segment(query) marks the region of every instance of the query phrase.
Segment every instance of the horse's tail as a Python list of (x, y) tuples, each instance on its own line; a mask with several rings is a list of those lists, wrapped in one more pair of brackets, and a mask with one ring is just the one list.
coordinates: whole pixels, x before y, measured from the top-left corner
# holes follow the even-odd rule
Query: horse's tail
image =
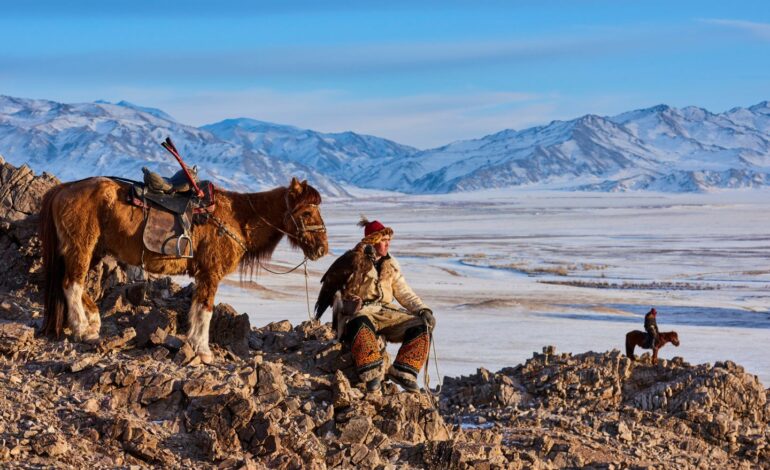
[(42, 329), (43, 334), (56, 338), (60, 338), (63, 332), (65, 315), (67, 307), (62, 284), (65, 272), (64, 259), (59, 248), (59, 241), (54, 219), (53, 202), (63, 186), (60, 185), (49, 190), (44, 196), (39, 218), (39, 234), (42, 244), (42, 250), (44, 279), (43, 283), (44, 293), (44, 321)]

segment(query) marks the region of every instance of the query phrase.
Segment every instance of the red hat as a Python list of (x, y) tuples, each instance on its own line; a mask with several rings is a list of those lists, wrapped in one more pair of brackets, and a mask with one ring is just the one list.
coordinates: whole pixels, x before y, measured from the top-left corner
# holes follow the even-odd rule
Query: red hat
[(657, 312), (655, 308), (651, 308), (651, 310), (647, 313), (649, 314), (653, 314), (651, 315), (656, 316)]
[(358, 225), (364, 227), (364, 241), (374, 244), (378, 243), (383, 236), (393, 236), (393, 230), (389, 227), (384, 226), (380, 221), (375, 220), (370, 222), (366, 217), (362, 215)]
[(373, 233), (378, 232), (386, 228), (382, 223), (377, 220), (375, 220), (364, 225), (364, 235), (367, 236), (371, 235)]

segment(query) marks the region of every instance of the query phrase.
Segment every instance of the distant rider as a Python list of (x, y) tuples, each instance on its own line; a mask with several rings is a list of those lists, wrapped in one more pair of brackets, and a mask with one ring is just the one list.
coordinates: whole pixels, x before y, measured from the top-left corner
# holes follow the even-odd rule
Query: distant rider
[(644, 326), (645, 330), (647, 333), (647, 347), (652, 348), (656, 342), (658, 338), (659, 334), (658, 327), (656, 322), (656, 318), (657, 312), (655, 308), (651, 308), (651, 310), (645, 315)]

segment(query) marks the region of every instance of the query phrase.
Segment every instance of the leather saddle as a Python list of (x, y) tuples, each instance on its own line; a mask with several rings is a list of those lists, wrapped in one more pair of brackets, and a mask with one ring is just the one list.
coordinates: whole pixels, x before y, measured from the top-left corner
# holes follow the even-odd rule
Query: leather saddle
[(133, 205), (144, 209), (145, 215), (144, 219), (143, 240), (144, 247), (149, 251), (173, 258), (190, 258), (194, 256), (191, 234), (192, 224), (197, 223), (203, 223), (209, 214), (213, 213), (215, 206), (214, 194), (215, 190), (214, 185), (209, 181), (204, 181), (198, 184), (205, 195), (200, 199), (192, 190), (168, 194), (150, 190), (149, 186), (140, 182), (115, 178), (120, 181), (130, 183), (128, 202)]

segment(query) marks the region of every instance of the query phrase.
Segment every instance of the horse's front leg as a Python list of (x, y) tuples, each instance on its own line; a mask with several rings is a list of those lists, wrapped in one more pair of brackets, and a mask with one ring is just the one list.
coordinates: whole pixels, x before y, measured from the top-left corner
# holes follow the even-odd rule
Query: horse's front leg
[(659, 348), (657, 346), (653, 348), (652, 360), (652, 364), (655, 365), (657, 365), (658, 357), (658, 352)]
[(188, 341), (203, 363), (210, 364), (213, 360), (213, 355), (209, 347), (209, 331), (211, 318), (213, 313), (214, 299), (219, 280), (207, 276), (205, 277), (196, 277), (196, 289), (191, 306), (189, 314), (189, 321), (190, 325), (188, 333)]

